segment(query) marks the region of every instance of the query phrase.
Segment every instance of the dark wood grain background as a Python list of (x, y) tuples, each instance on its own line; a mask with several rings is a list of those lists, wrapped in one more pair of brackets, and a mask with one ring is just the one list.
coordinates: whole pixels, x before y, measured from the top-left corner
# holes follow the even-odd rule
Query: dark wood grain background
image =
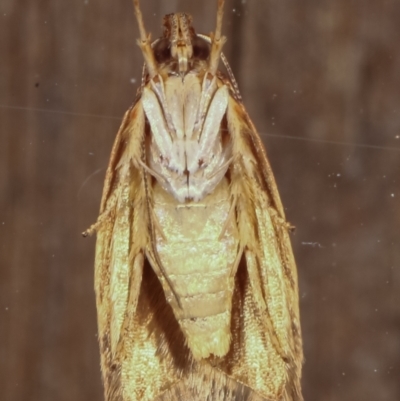
[[(290, 221), (297, 227), (293, 240), (300, 276), (301, 307), (306, 359), (303, 384), (306, 401), (394, 401), (400, 399), (400, 6), (399, 0), (365, 1), (351, 0), (227, 0), (224, 30), (229, 39), (225, 51), (237, 77), (248, 110), (263, 137)], [(130, 1), (82, 0), (57, 1), (0, 0), (0, 399), (7, 401), (93, 401), (102, 399), (97, 340), (93, 279), (94, 238), (83, 240), (79, 233), (96, 220), (105, 169), (112, 143), (122, 115), (133, 100), (143, 62), (135, 41), (138, 35)], [(209, 32), (214, 28), (216, 0), (196, 1), (141, 0), (147, 27), (158, 37), (163, 14), (182, 10), (192, 13), (199, 32)]]

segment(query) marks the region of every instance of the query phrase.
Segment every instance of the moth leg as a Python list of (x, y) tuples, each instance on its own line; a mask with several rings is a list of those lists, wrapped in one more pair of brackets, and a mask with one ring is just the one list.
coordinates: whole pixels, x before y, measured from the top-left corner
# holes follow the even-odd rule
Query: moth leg
[(201, 132), (207, 111), (210, 103), (217, 88), (217, 83), (215, 75), (214, 75), (209, 72), (205, 74), (203, 80), (201, 94), (199, 106), (194, 127), (194, 132), (197, 134)]
[(233, 157), (229, 158), (229, 159), (210, 175), (206, 178), (209, 180), (210, 180), (216, 177), (216, 176), (220, 176), (223, 171), (223, 173), (224, 175), (227, 169), (230, 165), (234, 159)]
[(295, 228), (295, 227), (279, 215), (275, 208), (271, 207), (269, 207), (269, 213), (271, 217), (277, 225), (282, 228), (289, 232), (293, 231)]
[(167, 241), (167, 238), (161, 225), (158, 219), (154, 210), (155, 209), (151, 209), (152, 219), (153, 224), (154, 222), (154, 228), (157, 230), (164, 241)]
[(228, 104), (229, 94), (227, 86), (221, 86), (215, 93), (210, 104), (203, 126), (199, 142), (199, 146), (196, 157), (195, 157), (188, 161), (187, 170), (192, 173), (198, 170), (200, 162), (206, 165), (211, 163), (213, 159), (213, 155), (215, 154), (214, 148), (220, 142), (220, 130), (221, 122), (225, 114)]
[[(142, 103), (151, 128), (153, 141), (151, 147), (154, 161), (160, 168), (165, 167), (172, 173), (178, 173), (182, 174), (186, 169), (186, 162), (184, 152), (177, 152), (176, 144), (174, 142), (171, 135), (176, 131), (171, 131), (166, 120), (164, 111), (157, 96), (153, 90), (145, 87), (143, 92)], [(165, 177), (169, 182), (168, 177)]]
[(104, 224), (104, 222), (110, 219), (111, 211), (105, 211), (100, 215), (95, 223), (94, 223), (84, 231), (82, 232), (82, 236), (86, 238), (86, 237), (91, 236), (96, 232), (97, 232), (100, 227)]
[(268, 207), (269, 213), (274, 224), (275, 230), (277, 235), (280, 240), (278, 241), (283, 267), (284, 272), (291, 286), (291, 290), (295, 290), (296, 286), (297, 279), (289, 267), (295, 263), (292, 255), (291, 250), (288, 250), (285, 244), (289, 241), (289, 232), (294, 231), (294, 226), (292, 225), (279, 215), (275, 209), (271, 207)]
[(106, 210), (105, 210), (100, 214), (95, 223), (94, 223), (87, 229), (83, 232), (82, 231), (82, 236), (85, 237), (91, 236), (96, 232), (105, 224), (111, 221), (115, 213), (115, 211), (118, 201), (118, 196), (115, 192), (110, 198), (108, 201)]
[[(227, 145), (224, 150), (223, 153), (218, 155), (220, 157), (214, 157), (210, 164), (206, 165), (205, 170), (200, 170), (191, 175), (190, 179), (191, 181), (191, 194), (196, 195), (196, 191), (193, 189), (197, 186), (200, 190), (197, 193), (211, 193), (225, 175), (227, 171), (233, 160), (231, 156), (231, 146)], [(223, 229), (219, 238), (223, 238), (224, 230)], [(197, 199), (196, 196), (194, 196), (194, 199)]]
[(138, 164), (143, 168), (151, 175), (155, 178), (161, 183), (163, 183), (167, 184), (167, 180), (161, 175), (151, 168), (146, 165), (143, 161), (139, 160), (138, 159)]
[[(230, 207), (230, 208), (227, 219), (226, 220), (219, 236), (218, 239), (220, 241), (224, 235), (228, 227), (228, 226), (232, 219), (236, 217), (234, 214), (236, 210), (237, 198), (237, 197), (235, 194), (233, 197), (233, 201)], [(236, 224), (233, 225), (236, 227)]]
[(150, 123), (152, 135), (163, 159), (173, 160), (174, 151), (173, 142), (168, 128), (165, 121), (164, 114), (159, 101), (154, 91), (146, 87), (143, 89), (142, 102), (145, 113)]
[(230, 277), (234, 277), (236, 273), (244, 251), (244, 247), (241, 243), (239, 246), (239, 249), (234, 262), (231, 269), (230, 273)]
[(233, 87), (235, 96), (237, 101), (241, 102), (242, 100), (241, 93), (240, 95), (239, 87), (233, 73), (229, 63), (228, 62), (224, 54), (222, 52), (221, 55), (221, 59), (228, 73), (229, 78)]
[[(150, 264), (153, 269), (159, 278), (161, 280), (165, 280), (168, 286), (168, 295), (166, 292), (166, 297), (168, 302), (173, 305), (176, 301), (176, 305), (178, 308), (178, 310), (182, 310), (180, 299), (178, 295), (175, 291), (170, 279), (169, 279), (167, 274), (165, 273), (165, 269), (162, 264), (159, 256), (154, 249), (146, 249), (146, 257)], [(172, 307), (176, 311), (175, 306)], [(164, 289), (165, 291), (165, 287), (163, 285)]]
[(141, 251), (135, 256), (131, 273), (130, 278), (130, 288), (128, 308), (127, 313), (128, 311), (132, 318), (135, 313), (138, 301), (140, 290), (142, 278), (144, 262), (144, 258), (143, 251)]
[(248, 249), (246, 249), (245, 254), (247, 269), (250, 281), (250, 284), (253, 290), (252, 292), (255, 302), (261, 312), (266, 310), (266, 304), (264, 300), (264, 297), (261, 285), (261, 278), (258, 270), (258, 266), (257, 259), (255, 253)]
[(161, 108), (163, 111), (166, 122), (170, 132), (168, 132), (169, 136), (171, 132), (175, 132), (174, 124), (173, 126), (171, 114), (168, 107), (164, 86), (164, 82), (161, 76), (157, 74), (157, 76), (153, 78), (150, 82), (153, 90), (157, 96), (158, 100), (161, 104)]

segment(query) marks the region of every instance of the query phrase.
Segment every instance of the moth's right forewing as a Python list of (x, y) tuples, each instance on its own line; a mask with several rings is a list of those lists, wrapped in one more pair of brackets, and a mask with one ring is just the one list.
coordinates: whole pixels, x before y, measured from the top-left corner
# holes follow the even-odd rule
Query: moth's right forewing
[[(258, 346), (249, 346), (246, 351), (248, 359), (257, 361), (264, 352), (269, 361), (259, 368), (259, 372), (265, 371), (270, 373), (275, 370), (271, 381), (267, 377), (262, 381), (253, 380), (251, 373), (246, 380), (254, 390), (266, 396), (275, 397), (280, 393), (285, 401), (302, 400), (300, 389), (300, 371), (302, 362), (301, 337), (299, 322), (297, 276), (289, 238), (287, 231), (288, 225), (285, 220), (282, 206), (273, 176), (260, 139), (242, 105), (230, 96), (227, 112), (228, 129), (232, 138), (234, 161), (231, 168), (232, 193), (237, 199), (237, 215), (241, 244), (245, 250), (246, 264), (252, 296), (258, 311), (250, 312), (258, 314), (264, 326), (262, 334), (250, 326), (244, 329), (257, 340)], [(243, 379), (240, 373), (237, 379)]]
[(137, 305), (142, 274), (143, 264), (143, 256), (142, 251), (145, 247), (148, 238), (146, 230), (146, 198), (142, 170), (138, 167), (142, 152), (142, 145), (144, 136), (145, 122), (142, 104), (139, 100), (135, 106), (126, 113), (115, 140), (107, 170), (101, 205), (100, 223), (97, 232), (95, 271), (95, 284), (103, 378), (106, 386), (106, 392), (112, 377), (115, 386), (115, 373), (112, 368), (115, 361), (118, 347), (121, 337), (121, 332), (126, 316), (134, 314)]

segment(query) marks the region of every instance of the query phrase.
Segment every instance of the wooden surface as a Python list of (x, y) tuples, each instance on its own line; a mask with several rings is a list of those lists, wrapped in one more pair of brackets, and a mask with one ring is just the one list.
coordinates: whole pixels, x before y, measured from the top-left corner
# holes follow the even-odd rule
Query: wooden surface
[[(290, 221), (297, 227), (293, 240), (300, 276), (301, 307), (306, 359), (303, 384), (306, 401), (391, 401), (400, 399), (400, 96), (400, 29), (400, 3), (396, 0), (373, 2), (351, 1), (227, 0), (224, 31), (228, 38), (226, 53), (238, 80), (248, 110), (264, 139)], [(121, 116), (133, 100), (143, 64), (135, 41), (138, 35), (130, 1), (80, 0), (60, 1), (1, 0), (0, 9), (0, 377), (1, 399), (9, 401), (82, 401), (102, 399), (97, 341), (93, 279), (94, 239), (81, 239), (80, 232), (96, 220), (105, 168)], [(143, 0), (143, 11), (148, 29), (157, 37), (163, 14), (181, 10), (191, 12), (199, 32), (208, 32), (214, 28), (216, 1), (164, 1)]]

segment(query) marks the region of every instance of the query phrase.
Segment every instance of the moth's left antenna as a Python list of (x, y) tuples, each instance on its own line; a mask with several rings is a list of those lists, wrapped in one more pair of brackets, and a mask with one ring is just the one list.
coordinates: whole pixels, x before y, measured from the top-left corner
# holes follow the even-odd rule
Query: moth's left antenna
[(139, 30), (140, 34), (140, 38), (137, 42), (142, 51), (146, 66), (148, 71), (151, 78), (154, 78), (158, 73), (157, 69), (157, 65), (152, 49), (150, 40), (151, 38), (150, 34), (147, 34), (144, 26), (143, 17), (140, 8), (139, 0), (133, 0), (135, 16), (138, 23)]
[(214, 33), (212, 36), (212, 44), (210, 58), (209, 69), (212, 74), (215, 75), (217, 71), (220, 57), (224, 43), (226, 42), (226, 36), (221, 36), (222, 28), (223, 13), (225, 0), (218, 0), (216, 28)]

